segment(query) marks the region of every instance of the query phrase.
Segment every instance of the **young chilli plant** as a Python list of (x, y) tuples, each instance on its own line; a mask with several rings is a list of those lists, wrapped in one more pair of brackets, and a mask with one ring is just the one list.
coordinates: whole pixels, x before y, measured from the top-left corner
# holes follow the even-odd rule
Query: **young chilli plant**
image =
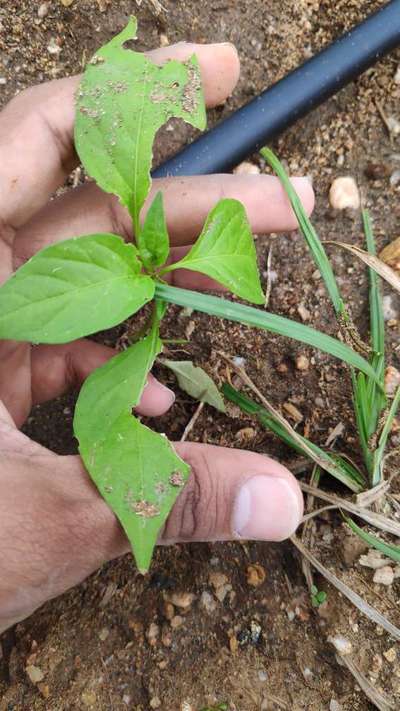
[[(118, 517), (128, 537), (139, 569), (144, 572), (148, 569), (159, 532), (190, 473), (188, 465), (180, 459), (166, 437), (150, 430), (132, 412), (141, 396), (153, 363), (164, 347), (159, 328), (169, 302), (287, 336), (329, 353), (359, 371), (355, 381), (369, 402), (377, 392), (383, 403), (381, 348), (377, 326), (376, 354), (371, 362), (350, 345), (297, 322), (229, 300), (167, 286), (164, 276), (180, 267), (210, 276), (236, 296), (259, 306), (264, 303), (250, 226), (243, 205), (234, 199), (221, 199), (211, 212), (196, 243), (178, 263), (168, 264), (170, 245), (161, 193), (156, 194), (143, 220), (142, 209), (151, 187), (152, 148), (157, 130), (172, 117), (180, 118), (199, 129), (205, 129), (206, 118), (198, 63), (195, 56), (186, 62), (170, 61), (160, 66), (124, 45), (136, 36), (136, 20), (132, 18), (125, 29), (97, 52), (87, 65), (76, 98), (75, 145), (85, 170), (104, 191), (115, 194), (131, 215), (136, 244), (125, 243), (120, 236), (108, 233), (78, 236), (43, 249), (25, 264), (0, 288), (0, 338), (54, 344), (66, 342), (115, 326), (152, 301), (151, 316), (139, 340), (90, 375), (82, 387), (75, 410), (74, 429), (82, 459), (99, 492)], [(310, 231), (309, 244), (324, 262), (330, 291), (337, 313), (347, 325), (348, 319), (332, 273), (317, 238)], [(351, 482), (354, 492), (363, 488), (363, 476), (344, 459), (331, 457), (328, 470)], [(381, 464), (379, 453), (388, 436), (383, 429), (368, 471), (378, 471)], [(193, 380), (193, 368), (167, 362), (185, 382)], [(366, 447), (380, 408), (364, 423)], [(205, 384), (208, 402), (223, 409), (221, 399)], [(269, 425), (274, 421), (258, 409), (256, 413)]]

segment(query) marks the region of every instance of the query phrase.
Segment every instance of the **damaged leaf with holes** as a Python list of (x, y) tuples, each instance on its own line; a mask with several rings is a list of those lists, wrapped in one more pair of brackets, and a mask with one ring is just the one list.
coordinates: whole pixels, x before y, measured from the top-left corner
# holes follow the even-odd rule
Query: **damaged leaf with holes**
[(123, 205), (127, 207), (132, 217), (136, 235), (140, 232), (139, 214), (151, 186), (150, 173), (154, 138), (158, 130), (172, 117), (181, 118), (196, 128), (204, 130), (206, 123), (205, 109), (197, 58), (193, 56), (185, 62), (173, 60), (157, 67), (145, 54), (124, 47), (124, 43), (136, 38), (137, 22), (132, 17), (125, 29), (97, 52), (87, 66), (77, 93), (75, 132), (75, 145), (87, 172), (103, 190), (118, 195)]

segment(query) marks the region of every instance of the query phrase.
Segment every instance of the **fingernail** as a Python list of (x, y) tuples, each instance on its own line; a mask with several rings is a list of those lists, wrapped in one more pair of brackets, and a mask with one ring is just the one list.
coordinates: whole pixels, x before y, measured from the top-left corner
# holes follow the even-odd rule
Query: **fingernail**
[(147, 387), (151, 386), (151, 390), (154, 395), (158, 390), (158, 396), (164, 400), (165, 400), (166, 406), (169, 402), (169, 407), (173, 404), (176, 398), (174, 391), (169, 388), (163, 384), (153, 376), (150, 373), (144, 389), (144, 393)]
[(170, 407), (175, 401), (176, 397), (174, 391), (173, 391), (169, 388), (157, 380), (153, 380), (153, 387), (155, 386), (158, 390), (160, 395), (170, 402)]
[(233, 514), (233, 528), (237, 536), (246, 539), (280, 541), (290, 536), (296, 529), (300, 522), (302, 514), (301, 505), (296, 492), (287, 480), (278, 476), (256, 475), (248, 480), (239, 491), (235, 502)]

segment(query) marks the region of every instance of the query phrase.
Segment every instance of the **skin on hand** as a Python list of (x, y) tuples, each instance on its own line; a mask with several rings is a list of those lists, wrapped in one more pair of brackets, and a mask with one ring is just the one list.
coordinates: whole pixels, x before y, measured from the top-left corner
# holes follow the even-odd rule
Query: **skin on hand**
[[(31, 441), (14, 426), (22, 424), (34, 404), (45, 402), (82, 383), (89, 373), (115, 355), (114, 349), (83, 339), (63, 346), (34, 346), (13, 342), (0, 342), (0, 540), (0, 631), (28, 615), (44, 602), (83, 580), (105, 561), (127, 552), (128, 543), (115, 517), (94, 488), (78, 456), (60, 457)], [(0, 113), (0, 283), (7, 279), (15, 269), (45, 245), (79, 234), (114, 232), (132, 241), (130, 218), (115, 198), (88, 183), (50, 202), (50, 197), (78, 162), (73, 145), (74, 95), (79, 79), (73, 78), (53, 82), (22, 92)], [(237, 538), (281, 541), (293, 532), (301, 519), (303, 508), (301, 492), (293, 476), (284, 467), (263, 455), (190, 443), (178, 443), (175, 449), (192, 466), (191, 478), (174, 507), (160, 536), (160, 544), (181, 541), (227, 540)], [(297, 224), (279, 181), (270, 176), (222, 175), (155, 180), (152, 191), (163, 190), (168, 225), (176, 256), (181, 255), (197, 237), (210, 208), (224, 195), (244, 202), (254, 233), (287, 231)], [(231, 44), (195, 46), (182, 43), (149, 53), (158, 63), (170, 58), (186, 59), (195, 52), (199, 60), (207, 106), (221, 103), (232, 91), (240, 74), (237, 52)], [(174, 394), (151, 376), (137, 411), (154, 417), (165, 412), (173, 402)], [(181, 270), (172, 275), (174, 285), (195, 289), (216, 287), (208, 278)], [(313, 209), (313, 191), (307, 179), (298, 178), (295, 186), (308, 212)]]

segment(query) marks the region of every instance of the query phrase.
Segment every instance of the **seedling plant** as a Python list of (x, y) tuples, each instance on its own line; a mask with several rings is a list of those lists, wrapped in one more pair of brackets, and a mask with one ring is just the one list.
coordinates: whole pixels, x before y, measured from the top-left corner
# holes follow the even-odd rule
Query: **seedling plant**
[[(158, 129), (173, 117), (182, 119), (198, 129), (205, 129), (206, 119), (198, 63), (195, 55), (185, 62), (170, 61), (159, 67), (124, 44), (136, 37), (136, 20), (132, 18), (125, 29), (97, 52), (87, 65), (76, 98), (75, 145), (85, 170), (105, 192), (115, 194), (130, 213), (135, 243), (126, 243), (119, 235), (106, 233), (77, 236), (45, 248), (29, 260), (0, 288), (0, 338), (51, 344), (65, 343), (115, 326), (151, 303), (150, 315), (139, 339), (91, 374), (82, 387), (75, 410), (74, 429), (82, 459), (99, 492), (118, 517), (131, 544), (140, 572), (148, 569), (159, 532), (190, 474), (188, 465), (180, 459), (166, 437), (150, 430), (132, 412), (139, 402), (154, 361), (164, 348), (159, 328), (169, 304), (179, 305), (295, 339), (340, 359), (352, 368), (356, 415), (367, 474), (372, 485), (380, 482), (386, 441), (400, 396), (397, 392), (381, 429), (379, 422), (387, 404), (383, 390), (384, 360), (383, 325), (377, 277), (371, 270), (371, 307), (372, 329), (371, 356), (361, 349), (338, 289), (329, 260), (279, 162), (268, 149), (263, 152), (285, 186), (310, 249), (323, 276), (337, 315), (342, 341), (303, 324), (235, 301), (169, 286), (166, 280), (168, 273), (181, 268), (206, 274), (227, 288), (234, 296), (260, 306), (264, 304), (251, 229), (242, 203), (224, 198), (213, 207), (194, 246), (177, 262), (171, 262), (169, 237), (161, 192), (152, 197), (145, 216), (142, 208), (150, 192), (153, 143)], [(365, 474), (345, 458), (322, 450), (295, 432), (295, 436), (271, 413), (226, 384), (224, 394), (298, 450), (316, 459), (322, 468), (346, 484), (355, 493), (367, 485)], [(219, 393), (189, 364), (167, 363), (195, 396), (223, 409)], [(368, 219), (365, 215), (368, 249), (373, 254), (373, 240)]]

